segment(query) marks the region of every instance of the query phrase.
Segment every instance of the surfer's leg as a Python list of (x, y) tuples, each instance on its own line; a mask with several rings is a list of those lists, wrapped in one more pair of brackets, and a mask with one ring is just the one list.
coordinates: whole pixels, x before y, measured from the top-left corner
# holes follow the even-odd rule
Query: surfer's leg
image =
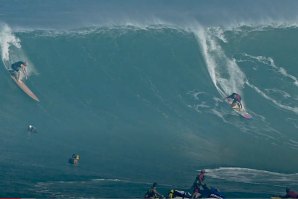
[(20, 72), (16, 72), (16, 78), (18, 82), (20, 77)]
[(232, 103), (231, 106), (232, 108), (238, 110), (239, 108), (238, 104), (236, 103)]

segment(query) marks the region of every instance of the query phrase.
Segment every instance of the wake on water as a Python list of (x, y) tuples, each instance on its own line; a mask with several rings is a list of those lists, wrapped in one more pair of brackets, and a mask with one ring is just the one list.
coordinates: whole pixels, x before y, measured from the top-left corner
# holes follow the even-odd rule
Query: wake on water
[[(229, 59), (224, 53), (221, 47), (217, 43), (214, 37), (213, 29), (208, 29), (205, 31), (202, 27), (200, 29), (194, 32), (198, 40), (202, 50), (208, 69), (210, 75), (213, 83), (217, 89), (221, 97), (225, 97), (234, 92), (236, 92), (243, 95), (241, 91), (244, 85), (246, 77), (234, 60)], [(218, 34), (217, 30), (215, 33)]]

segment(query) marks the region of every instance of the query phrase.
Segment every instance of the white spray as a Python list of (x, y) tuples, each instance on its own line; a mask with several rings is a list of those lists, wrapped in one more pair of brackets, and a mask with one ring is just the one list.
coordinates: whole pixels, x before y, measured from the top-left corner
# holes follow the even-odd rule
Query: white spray
[(2, 61), (8, 62), (10, 60), (9, 51), (10, 46), (12, 45), (20, 49), (21, 48), (20, 41), (18, 38), (13, 35), (11, 29), (5, 24), (1, 25), (0, 26), (0, 37), (1, 55)]
[[(27, 57), (25, 53), (22, 49), (21, 46), (20, 42), (21, 43), (20, 39), (15, 36), (12, 31), (10, 27), (6, 24), (0, 24), (0, 39), (1, 57), (2, 61), (7, 69), (10, 65), (11, 64), (17, 61), (26, 61), (28, 64), (27, 71), (28, 77), (34, 70), (35, 72), (34, 67), (33, 65)], [(23, 74), (21, 72), (21, 79), (23, 78)]]
[[(244, 86), (246, 79), (245, 75), (240, 69), (235, 60), (227, 57), (219, 44), (218, 45), (213, 33), (214, 29), (206, 29), (198, 25), (198, 28), (193, 31), (198, 41), (200, 46), (211, 78), (213, 83), (218, 91), (222, 97), (224, 97), (234, 92), (241, 94), (243, 93), (241, 91)], [(226, 40), (223, 42), (227, 42)]]

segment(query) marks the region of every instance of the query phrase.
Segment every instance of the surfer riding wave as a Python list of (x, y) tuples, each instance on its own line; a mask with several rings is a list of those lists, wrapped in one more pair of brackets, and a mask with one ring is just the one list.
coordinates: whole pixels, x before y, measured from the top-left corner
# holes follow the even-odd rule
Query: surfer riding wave
[(16, 62), (11, 65), (11, 69), (9, 70), (12, 75), (14, 76), (17, 81), (20, 81), (20, 75), (21, 77), (20, 72), (22, 71), (26, 78), (27, 80), (28, 78), (28, 76), (26, 68), (27, 67), (27, 63), (22, 61), (17, 61), (19, 62)]
[(231, 107), (234, 108), (237, 104), (239, 107), (239, 109), (243, 109), (241, 108), (243, 107), (241, 101), (241, 97), (240, 95), (236, 93), (232, 93), (232, 94), (226, 97), (226, 99), (230, 99), (234, 101), (232, 102)]

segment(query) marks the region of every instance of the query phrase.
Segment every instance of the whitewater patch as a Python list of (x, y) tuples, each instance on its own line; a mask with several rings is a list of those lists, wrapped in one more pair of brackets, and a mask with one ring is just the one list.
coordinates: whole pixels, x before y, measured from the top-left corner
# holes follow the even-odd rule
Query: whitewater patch
[(224, 97), (234, 92), (242, 94), (242, 90), (245, 84), (246, 78), (245, 74), (241, 70), (237, 64), (235, 59), (230, 58), (225, 55), (224, 51), (221, 46), (217, 42), (217, 37), (214, 37), (214, 29), (205, 29), (199, 25), (198, 28), (193, 30), (193, 34), (194, 33), (201, 48), (202, 52), (204, 58), (211, 78), (214, 85), (218, 91), (221, 96)]
[(244, 53), (243, 55), (253, 60), (268, 66), (271, 67), (274, 72), (279, 74), (284, 77), (288, 78), (292, 80), (294, 85), (297, 87), (298, 87), (298, 78), (293, 75), (289, 74), (285, 68), (284, 67), (280, 67), (275, 64), (274, 59), (270, 57), (260, 56), (255, 56)]
[(10, 58), (9, 53), (9, 49), (11, 45), (12, 45), (18, 48), (21, 48), (20, 39), (13, 35), (11, 28), (7, 25), (6, 24), (2, 24), (1, 26), (0, 24), (0, 39), (1, 53), (1, 57), (3, 61), (9, 61)]
[[(250, 87), (263, 97), (268, 100), (274, 104), (278, 107), (285, 110), (290, 111), (296, 114), (298, 114), (298, 107), (292, 105), (295, 104), (297, 100), (295, 94), (296, 93), (290, 93), (281, 89), (275, 88), (264, 88), (262, 89), (252, 83), (248, 81), (246, 81), (246, 85)], [(296, 87), (298, 86), (298, 78), (293, 75), (288, 73), (286, 69), (282, 67), (276, 65), (274, 59), (271, 57), (260, 56), (256, 56), (250, 55), (246, 53), (243, 53), (242, 56), (244, 56), (246, 62), (251, 62), (256, 64), (257, 65), (253, 67), (259, 67), (257, 66), (261, 64), (267, 67), (269, 67), (270, 71), (272, 71), (280, 77), (280, 81), (285, 80), (291, 80), (286, 82), (288, 84), (292, 85)], [(279, 96), (283, 100), (289, 100), (288, 104), (282, 103), (282, 101), (280, 100), (274, 99), (277, 98), (272, 96)], [(241, 62), (243, 61), (241, 58)], [(257, 68), (254, 69), (257, 70)]]
[(294, 107), (286, 105), (281, 104), (281, 103), (274, 99), (269, 96), (263, 92), (256, 86), (248, 82), (247, 80), (246, 84), (253, 89), (263, 97), (268, 100), (275, 104), (278, 107), (285, 110), (290, 111), (296, 114), (298, 114), (298, 107)]
[(283, 173), (272, 172), (264, 170), (260, 170), (247, 168), (233, 167), (219, 167), (221, 168), (211, 169), (206, 169), (207, 176), (211, 178), (229, 181), (232, 182), (246, 183), (257, 184), (281, 184), (283, 185), (288, 184), (292, 184), (297, 183), (298, 179), (298, 173), (287, 174)]
[[(1, 56), (2, 62), (6, 64), (6, 68), (10, 66), (7, 66), (17, 61), (24, 61), (28, 62), (27, 73), (29, 77), (32, 73), (37, 74), (37, 70), (35, 69), (34, 65), (30, 60), (23, 49), (22, 50), (21, 41), (18, 37), (17, 38), (14, 34), (11, 28), (6, 24), (2, 24), (1, 26), (0, 24), (0, 38)], [(23, 73), (20, 73), (20, 78), (22, 79), (24, 78)]]

